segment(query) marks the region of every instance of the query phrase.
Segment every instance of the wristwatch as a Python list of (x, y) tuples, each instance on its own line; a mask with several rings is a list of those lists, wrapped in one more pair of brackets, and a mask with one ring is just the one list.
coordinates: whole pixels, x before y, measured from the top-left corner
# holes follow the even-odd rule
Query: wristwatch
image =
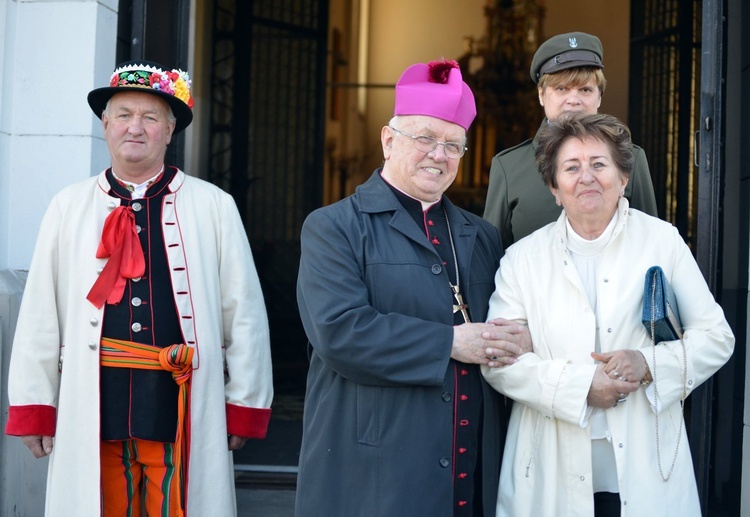
[(646, 369), (645, 374), (640, 384), (644, 387), (648, 386), (653, 380), (648, 364), (646, 364)]

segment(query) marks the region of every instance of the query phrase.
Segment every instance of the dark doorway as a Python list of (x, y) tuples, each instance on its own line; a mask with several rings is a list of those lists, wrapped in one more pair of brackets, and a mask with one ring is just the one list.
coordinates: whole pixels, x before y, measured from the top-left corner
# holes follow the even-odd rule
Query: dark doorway
[(327, 25), (329, 3), (325, 0), (218, 0), (214, 3), (211, 60), (210, 157), (209, 180), (232, 194), (244, 220), (264, 292), (271, 329), (275, 394), (273, 415), (267, 439), (252, 442), (234, 456), (240, 470), (259, 471), (296, 472), (301, 436), (302, 403), (307, 370), (306, 339), (299, 317), (296, 301), (296, 282), (300, 251), (299, 234), (305, 216), (322, 203)]
[[(629, 119), (634, 141), (646, 150), (652, 175), (660, 217), (673, 223), (692, 250), (717, 301), (724, 306), (739, 343), (744, 342), (744, 325), (733, 322), (732, 315), (746, 313), (746, 305), (742, 304), (737, 311), (722, 300), (721, 239), (724, 170), (723, 151), (724, 133), (722, 112), (725, 108), (723, 94), (726, 77), (726, 3), (721, 0), (667, 0), (661, 1), (633, 0), (631, 5), (630, 101)], [(741, 442), (742, 408), (739, 400), (744, 389), (744, 376), (736, 374), (735, 361), (744, 364), (744, 356), (736, 347), (734, 357), (714, 376), (694, 391), (685, 402), (685, 417), (703, 515), (736, 515), (740, 505), (741, 460), (735, 449)]]

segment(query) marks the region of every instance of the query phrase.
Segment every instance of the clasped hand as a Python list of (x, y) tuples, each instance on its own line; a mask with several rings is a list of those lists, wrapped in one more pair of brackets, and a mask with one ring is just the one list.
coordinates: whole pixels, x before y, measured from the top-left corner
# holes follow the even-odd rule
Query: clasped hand
[(591, 353), (594, 359), (602, 362), (597, 367), (587, 399), (589, 405), (602, 408), (608, 408), (616, 406), (619, 402), (624, 402), (629, 394), (639, 389), (641, 380), (645, 377), (646, 365), (645, 359), (640, 352), (633, 350), (619, 350), (614, 352), (604, 353)]
[(484, 364), (490, 367), (498, 367), (515, 363), (520, 355), (533, 351), (532, 340), (527, 326), (501, 318), (497, 318), (485, 323), (466, 323), (454, 327), (454, 333), (451, 357), (459, 362), (475, 364)]

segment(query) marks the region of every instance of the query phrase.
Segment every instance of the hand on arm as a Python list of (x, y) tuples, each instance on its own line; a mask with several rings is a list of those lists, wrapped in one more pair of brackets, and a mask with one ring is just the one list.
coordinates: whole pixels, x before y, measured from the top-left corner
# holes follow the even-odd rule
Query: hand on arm
[(482, 337), (493, 341), (486, 350), (486, 355), (491, 359), (487, 366), (494, 367), (503, 365), (497, 359), (508, 355), (506, 348), (508, 344), (519, 346), (521, 351), (513, 356), (516, 360), (520, 355), (533, 352), (533, 345), (530, 333), (527, 326), (513, 321), (500, 318), (496, 318), (487, 322), (496, 326), (489, 331), (483, 332)]
[(50, 436), (27, 435), (21, 437), (22, 442), (25, 444), (37, 459), (48, 455), (52, 452), (53, 444), (53, 438)]
[(453, 345), (450, 357), (464, 363), (484, 364), (493, 367), (513, 364), (521, 354), (531, 350), (531, 341), (527, 327), (505, 320), (494, 320), (488, 323), (468, 323), (460, 325), (454, 327)]

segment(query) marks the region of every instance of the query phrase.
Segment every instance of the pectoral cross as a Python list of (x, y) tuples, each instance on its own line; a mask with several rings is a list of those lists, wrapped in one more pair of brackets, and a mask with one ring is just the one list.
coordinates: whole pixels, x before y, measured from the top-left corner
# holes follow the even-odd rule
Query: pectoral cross
[(453, 306), (453, 312), (454, 314), (460, 311), (466, 323), (470, 323), (470, 319), (468, 311), (468, 304), (464, 303), (463, 298), (459, 291), (459, 286), (457, 285), (450, 284), (452, 289), (454, 298), (456, 303)]

